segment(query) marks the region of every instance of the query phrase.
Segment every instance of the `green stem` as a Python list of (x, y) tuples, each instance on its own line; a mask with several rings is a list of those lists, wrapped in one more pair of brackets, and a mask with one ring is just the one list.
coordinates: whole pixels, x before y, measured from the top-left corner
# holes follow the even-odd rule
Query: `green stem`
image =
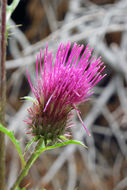
[[(6, 50), (6, 35), (5, 37), (6, 31), (6, 4), (7, 4), (6, 0), (2, 0), (1, 3), (1, 28), (0, 35), (1, 33), (0, 48), (0, 124), (1, 122), (4, 126), (5, 124), (5, 114), (6, 96), (6, 72), (5, 68)], [(0, 131), (0, 188), (1, 190), (5, 190), (5, 140), (4, 133), (1, 133)]]
[[(11, 190), (15, 190), (17, 188), (24, 177), (27, 176), (27, 175), (29, 171), (29, 170), (38, 157), (39, 157), (40, 153), (42, 153), (42, 149), (43, 139), (40, 139), (40, 140), (37, 145), (33, 153), (27, 162), (24, 169), (23, 168), (19, 176), (11, 189)], [(46, 150), (44, 147), (44, 152)]]
[[(74, 140), (67, 140), (63, 142), (54, 144), (55, 145), (49, 145), (51, 146), (47, 145), (46, 147), (43, 139), (42, 137), (38, 143), (35, 149), (35, 150), (28, 161), (27, 162), (24, 169), (21, 172), (21, 173), (15, 183), (11, 189), (11, 190), (15, 190), (19, 185), (22, 179), (27, 175), (29, 170), (32, 165), (42, 152), (46, 151), (47, 150), (55, 149), (69, 144), (77, 144), (81, 145), (86, 148), (87, 148), (82, 142)], [(66, 138), (61, 136), (62, 137), (60, 138), (65, 140)]]

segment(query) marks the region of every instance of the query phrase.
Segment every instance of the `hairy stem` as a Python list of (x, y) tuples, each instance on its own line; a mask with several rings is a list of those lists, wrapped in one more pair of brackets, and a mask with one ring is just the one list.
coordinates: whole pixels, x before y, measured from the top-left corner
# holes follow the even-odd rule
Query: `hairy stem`
[[(0, 43), (0, 123), (2, 123), (5, 127), (5, 114), (6, 96), (6, 72), (5, 68), (6, 50), (6, 2), (7, 4), (6, 0), (1, 0), (1, 27), (0, 32), (1, 36)], [(4, 133), (1, 133), (0, 131), (0, 188), (1, 190), (5, 190), (5, 146)]]
[[(17, 188), (24, 177), (27, 176), (27, 175), (29, 171), (29, 170), (33, 164), (39, 156), (42, 151), (40, 152), (41, 146), (42, 148), (43, 139), (40, 139), (40, 140), (37, 145), (33, 153), (27, 162), (24, 168), (24, 170), (23, 168), (19, 176), (11, 189), (11, 190), (15, 190)], [(44, 147), (44, 152), (46, 150)]]

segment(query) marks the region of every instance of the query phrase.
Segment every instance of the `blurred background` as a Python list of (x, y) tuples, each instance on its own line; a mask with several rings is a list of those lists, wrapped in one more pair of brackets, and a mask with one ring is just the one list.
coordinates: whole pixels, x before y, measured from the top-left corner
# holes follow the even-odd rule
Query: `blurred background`
[[(47, 42), (50, 50), (51, 48), (55, 53), (58, 46), (61, 41), (66, 43), (69, 39), (72, 43), (84, 44), (84, 46), (89, 43), (94, 49), (95, 56), (102, 56), (102, 60), (105, 63), (107, 76), (95, 88), (95, 93), (88, 102), (80, 105), (83, 121), (91, 133), (91, 138), (87, 135), (75, 113), (73, 119), (74, 127), (72, 127), (72, 134), (73, 138), (84, 142), (88, 147), (88, 149), (75, 145), (71, 145), (52, 151), (48, 151), (41, 155), (32, 167), (28, 175), (21, 183), (21, 187), (25, 186), (29, 190), (40, 190), (43, 186), (48, 190), (127, 190), (127, 0), (21, 0), (10, 21), (10, 27), (7, 51), (7, 60), (6, 64), (7, 74), (7, 113), (6, 115), (8, 128), (14, 131), (16, 137), (20, 140), (23, 151), (26, 143), (30, 140), (31, 136), (26, 134), (26, 125), (23, 121), (27, 116), (27, 108), (32, 104), (19, 98), (31, 94), (26, 75), (26, 68), (29, 68), (32, 82), (35, 83), (35, 63), (37, 54), (41, 48), (43, 53)], [(6, 157), (7, 169), (7, 173), (6, 177), (8, 189), (12, 186), (21, 168), (19, 157), (13, 145), (8, 139), (6, 139), (7, 147), (7, 153)], [(12, 1), (8, 0), (9, 5)]]

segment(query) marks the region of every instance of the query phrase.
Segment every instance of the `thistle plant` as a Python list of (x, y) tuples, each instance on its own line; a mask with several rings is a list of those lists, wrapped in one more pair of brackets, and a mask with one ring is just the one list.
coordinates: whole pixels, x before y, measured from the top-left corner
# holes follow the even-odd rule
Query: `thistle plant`
[(72, 114), (72, 110), (76, 111), (77, 115), (86, 131), (90, 137), (90, 133), (85, 126), (81, 118), (80, 113), (78, 106), (83, 102), (87, 101), (93, 92), (93, 87), (101, 80), (107, 75), (105, 74), (101, 74), (105, 67), (101, 61), (101, 58), (96, 59), (92, 54), (92, 49), (89, 48), (89, 45), (86, 46), (85, 51), (83, 45), (78, 45), (75, 43), (71, 50), (71, 44), (69, 41), (67, 44), (61, 43), (58, 48), (55, 59), (53, 55), (52, 51), (48, 52), (48, 44), (44, 52), (44, 58), (42, 63), (42, 57), (41, 52), (37, 55), (36, 68), (36, 76), (35, 85), (32, 85), (28, 69), (27, 72), (27, 76), (29, 84), (33, 93), (33, 97), (24, 97), (24, 99), (32, 101), (32, 105), (26, 110), (28, 111), (26, 120), (28, 131), (32, 136), (32, 140), (27, 144), (25, 152), (28, 150), (32, 143), (36, 143), (35, 149), (28, 160), (25, 162), (24, 155), (21, 149), (20, 144), (15, 138), (13, 132), (8, 130), (0, 123), (0, 131), (6, 134), (11, 140), (15, 146), (20, 156), (22, 165), (22, 169), (11, 190), (14, 190), (18, 188), (20, 183), (24, 177), (28, 174), (29, 170), (35, 161), (39, 156), (43, 152), (47, 150), (53, 149), (64, 146), (70, 144), (77, 144), (82, 145), (86, 147), (82, 142), (75, 140), (71, 140), (67, 138), (69, 134), (68, 128), (72, 127), (71, 120)]
[[(91, 57), (92, 49), (89, 50), (89, 44), (81, 55), (84, 47), (83, 45), (80, 46), (75, 43), (70, 53), (69, 53), (71, 45), (70, 41), (67, 44), (61, 43), (58, 48), (55, 60), (54, 61), (52, 52), (48, 52), (48, 45), (46, 48), (44, 55), (44, 65), (42, 70), (41, 55), (41, 51), (37, 57), (36, 66), (36, 75), (37, 79), (34, 88), (30, 79), (29, 73), (27, 70), (27, 75), (30, 86), (35, 97), (33, 102), (33, 106), (28, 109), (28, 118), (26, 121), (29, 127), (29, 133), (33, 134), (33, 135), (44, 139), (45, 143), (49, 140), (53, 142), (57, 141), (61, 135), (69, 135), (67, 131), (70, 126), (69, 120), (70, 122), (71, 112), (74, 108), (75, 109), (80, 120), (88, 135), (90, 134), (80, 117), (80, 112), (77, 107), (81, 103), (88, 100), (89, 96), (93, 93), (92, 89), (97, 83), (105, 77), (105, 75), (101, 75), (101, 73), (104, 69), (103, 62), (101, 62), (100, 57), (96, 60), (95, 57)], [(40, 77), (39, 74), (39, 66), (40, 68)]]
[[(43, 152), (47, 150), (54, 149), (70, 144), (78, 144), (86, 147), (82, 142), (75, 140), (71, 140), (67, 138), (70, 134), (68, 129), (72, 127), (71, 120), (72, 114), (72, 110), (76, 111), (77, 115), (86, 131), (90, 137), (90, 133), (85, 126), (81, 118), (79, 109), (78, 108), (79, 104), (88, 100), (91, 94), (93, 94), (93, 87), (101, 80), (107, 75), (105, 74), (101, 74), (105, 67), (101, 61), (101, 58), (95, 59), (95, 57), (92, 57), (92, 49), (89, 48), (89, 45), (86, 46), (85, 51), (83, 45), (77, 45), (76, 42), (71, 50), (71, 44), (69, 41), (67, 44), (61, 43), (58, 48), (55, 59), (53, 56), (53, 52), (48, 52), (48, 44), (44, 52), (44, 58), (42, 63), (41, 49), (37, 56), (36, 67), (36, 77), (35, 86), (31, 82), (28, 69), (27, 72), (27, 76), (29, 84), (33, 93), (34, 97), (25, 97), (23, 99), (32, 100), (32, 104), (30, 108), (27, 109), (28, 113), (25, 121), (28, 127), (28, 133), (31, 133), (32, 139), (26, 146), (24, 153), (23, 153), (21, 148), (20, 143), (15, 137), (13, 132), (8, 130), (5, 126), (5, 116), (6, 94), (6, 72), (5, 68), (6, 50), (6, 43), (8, 35), (8, 30), (11, 26), (9, 24), (9, 20), (14, 10), (17, 6), (20, 0), (13, 0), (9, 7), (6, 0), (2, 0), (1, 31), (1, 38), (0, 71), (0, 189), (2, 190), (6, 189), (5, 186), (5, 145), (4, 134), (6, 134), (10, 139), (15, 146), (20, 157), (22, 166), (22, 169), (13, 186), (10, 190), (20, 189), (19, 185), (23, 178), (28, 174), (29, 170), (35, 161), (40, 155)], [(35, 148), (28, 159), (29, 160), (24, 160), (24, 155), (33, 143), (37, 143)]]

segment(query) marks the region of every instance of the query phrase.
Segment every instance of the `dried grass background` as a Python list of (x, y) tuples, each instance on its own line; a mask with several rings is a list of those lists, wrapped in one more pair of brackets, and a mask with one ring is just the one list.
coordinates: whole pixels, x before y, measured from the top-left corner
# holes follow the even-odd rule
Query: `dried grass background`
[[(20, 101), (20, 97), (32, 94), (31, 93), (26, 76), (26, 67), (30, 70), (32, 82), (35, 83), (35, 66), (36, 56), (40, 49), (44, 50), (47, 41), (50, 49), (56, 50), (61, 41), (65, 42), (70, 41), (85, 45), (89, 43), (91, 47), (94, 47), (94, 54), (97, 56), (101, 55), (107, 67), (105, 72), (107, 76), (95, 89), (95, 94), (91, 97), (91, 101), (85, 103), (80, 106), (84, 122), (91, 133), (91, 137), (88, 137), (75, 113), (74, 121), (74, 126), (72, 129), (73, 138), (82, 141), (87, 144), (88, 150), (76, 145), (71, 145), (52, 151), (48, 151), (41, 155), (32, 167), (28, 176), (21, 182), (21, 187), (26, 186), (30, 190), (40, 190), (43, 186), (48, 190), (127, 190), (127, 0), (22, 0), (14, 13), (10, 22), (11, 28), (8, 41), (6, 69), (7, 69), (7, 110), (6, 115), (8, 128), (14, 131), (16, 137), (20, 140), (23, 151), (26, 144), (31, 137), (26, 134), (26, 126), (23, 121), (27, 115), (26, 109), (30, 106), (29, 102)], [(6, 137), (7, 152), (6, 157), (7, 169), (6, 182), (9, 190), (18, 175), (21, 167), (18, 155), (12, 143)], [(16, 24), (22, 24), (18, 28)]]

